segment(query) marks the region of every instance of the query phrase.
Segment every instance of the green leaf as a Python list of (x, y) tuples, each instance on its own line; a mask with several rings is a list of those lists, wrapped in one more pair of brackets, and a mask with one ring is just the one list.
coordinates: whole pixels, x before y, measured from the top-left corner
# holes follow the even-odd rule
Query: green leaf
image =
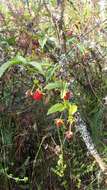
[(44, 72), (42, 68), (41, 63), (40, 63), (33, 61), (31, 62), (28, 63), (28, 64), (34, 67), (36, 68), (34, 69), (37, 69), (43, 76), (44, 74)]
[(0, 78), (1, 78), (7, 69), (13, 65), (22, 63), (25, 64), (27, 63), (26, 59), (24, 57), (20, 56), (16, 56), (15, 58), (1, 65), (0, 70)]
[(19, 55), (18, 54), (14, 60), (16, 60), (17, 63), (20, 63), (27, 64), (27, 62), (25, 58)]
[(75, 114), (73, 113), (77, 112), (77, 107), (74, 103), (73, 105), (70, 105), (69, 112), (69, 116)]
[(6, 40), (10, 46), (15, 45), (16, 41), (15, 42), (15, 37), (13, 36), (6, 39)]
[(49, 70), (46, 72), (46, 82), (48, 82), (54, 74), (55, 72), (59, 67), (59, 65), (55, 65), (54, 68), (47, 69)]
[(25, 66), (29, 65), (35, 67), (39, 72), (40, 73), (43, 75), (44, 75), (44, 72), (42, 68), (41, 63), (35, 62), (31, 61), (33, 62), (27, 62), (27, 60), (23, 57), (19, 55), (18, 54), (15, 58), (1, 65), (0, 70), (0, 79), (2, 76), (8, 68), (12, 66), (12, 65), (23, 64), (23, 66)]
[(44, 72), (42, 68), (41, 63), (40, 63), (33, 61), (29, 62), (23, 57), (18, 55), (17, 57), (16, 55), (16, 60), (20, 65), (20, 63), (26, 65), (24, 66), (28, 65), (32, 66), (38, 70), (43, 76), (44, 74)]
[(45, 89), (50, 90), (58, 88), (60, 88), (58, 89), (62, 88), (62, 81), (55, 81), (57, 82), (50, 83), (47, 85), (46, 85)]
[(39, 42), (40, 44), (42, 49), (43, 49), (47, 41), (47, 37), (46, 36), (42, 36), (40, 40), (39, 38)]
[(56, 103), (58, 104), (53, 105), (48, 111), (47, 115), (57, 112), (62, 112), (65, 108), (66, 107), (62, 104), (60, 103)]
[(7, 62), (1, 65), (0, 70), (0, 79), (2, 77), (5, 72), (12, 64), (12, 62), (10, 61)]
[(68, 89), (68, 83), (67, 82), (63, 82), (63, 85), (61, 91), (61, 98), (63, 98)]

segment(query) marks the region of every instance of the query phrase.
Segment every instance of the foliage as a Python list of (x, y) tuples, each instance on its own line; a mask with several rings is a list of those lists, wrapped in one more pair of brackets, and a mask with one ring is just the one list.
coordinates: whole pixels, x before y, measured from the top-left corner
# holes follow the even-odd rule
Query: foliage
[[(31, 0), (23, 1), (10, 0), (0, 4), (0, 56), (0, 93), (0, 144), (1, 148), (0, 169), (0, 189), (5, 190), (18, 188), (19, 189), (41, 190), (44, 189), (63, 189), (67, 190), (88, 189), (102, 189), (104, 185), (103, 181), (98, 178), (97, 173), (101, 174), (95, 162), (87, 152), (86, 148), (76, 128), (76, 113), (79, 111), (82, 117), (87, 124), (89, 131), (98, 150), (104, 157), (106, 162), (107, 152), (105, 142), (107, 137), (106, 126), (106, 107), (102, 99), (106, 96), (107, 88), (107, 79), (104, 70), (106, 63), (106, 53), (107, 49), (106, 40), (106, 20), (101, 20), (99, 5), (84, 0), (79, 2), (68, 0), (35, 1)], [(38, 97), (33, 95), (38, 92)]]

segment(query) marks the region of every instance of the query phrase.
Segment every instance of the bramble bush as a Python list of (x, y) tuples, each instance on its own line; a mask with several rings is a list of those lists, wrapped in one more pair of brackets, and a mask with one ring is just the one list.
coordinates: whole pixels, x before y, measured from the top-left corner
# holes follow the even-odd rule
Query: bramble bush
[(28, 189), (32, 190), (53, 189), (57, 190), (59, 189), (70, 190), (85, 189), (90, 190), (107, 188), (103, 180), (102, 174), (96, 162), (88, 152), (84, 142), (79, 132), (76, 127), (76, 119), (78, 112), (86, 123), (96, 148), (103, 158), (107, 163), (106, 134), (107, 136), (106, 125), (106, 107), (104, 103), (104, 99), (107, 89), (107, 82), (105, 70), (106, 62), (106, 27), (107, 21), (100, 18), (100, 14), (99, 5), (85, 1), (77, 2), (68, 0), (32, 1), (22, 1), (11, 0), (0, 4), (0, 128), (0, 144), (1, 148), (0, 171), (0, 177), (1, 181), (0, 186), (1, 190), (16, 189)]

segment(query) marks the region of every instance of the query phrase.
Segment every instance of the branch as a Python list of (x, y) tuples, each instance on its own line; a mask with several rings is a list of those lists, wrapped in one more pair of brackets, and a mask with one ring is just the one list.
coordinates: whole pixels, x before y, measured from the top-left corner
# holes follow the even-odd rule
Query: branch
[(98, 164), (102, 172), (106, 175), (107, 175), (107, 165), (100, 156), (95, 147), (91, 137), (88, 131), (85, 123), (81, 118), (79, 114), (78, 114), (76, 118), (77, 125), (76, 127), (77, 129), (80, 133), (82, 137), (87, 148), (90, 153), (94, 158)]

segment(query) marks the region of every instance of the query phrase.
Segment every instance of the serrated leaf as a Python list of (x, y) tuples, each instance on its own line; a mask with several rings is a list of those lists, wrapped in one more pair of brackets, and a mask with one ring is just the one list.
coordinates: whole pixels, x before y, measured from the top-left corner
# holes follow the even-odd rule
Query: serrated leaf
[(62, 112), (65, 108), (65, 107), (62, 103), (58, 103), (54, 105), (48, 110), (48, 111), (47, 115), (58, 112)]

